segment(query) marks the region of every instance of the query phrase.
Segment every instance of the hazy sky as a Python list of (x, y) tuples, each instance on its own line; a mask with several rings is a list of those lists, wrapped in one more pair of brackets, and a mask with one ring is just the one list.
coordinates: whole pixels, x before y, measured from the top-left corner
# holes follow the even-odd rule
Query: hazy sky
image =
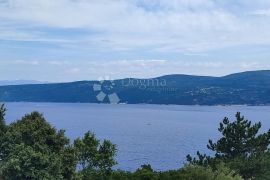
[(0, 0), (0, 80), (25, 79), (48, 81), (66, 81), (96, 79), (102, 76), (108, 76), (112, 78), (131, 77), (152, 77), (167, 74), (189, 74), (218, 76), (240, 71), (264, 69), (270, 69), (270, 0), (126, 0)]

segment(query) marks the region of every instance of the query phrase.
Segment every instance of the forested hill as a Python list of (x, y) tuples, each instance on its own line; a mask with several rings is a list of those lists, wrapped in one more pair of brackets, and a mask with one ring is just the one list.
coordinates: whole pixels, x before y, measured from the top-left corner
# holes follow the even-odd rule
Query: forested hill
[(5, 102), (18, 102), (22, 101), (29, 102), (64, 102), (113, 103), (127, 103), (134, 104), (138, 103), (161, 104), (199, 105), (241, 105), (245, 104), (250, 105), (270, 105), (270, 70), (263, 71), (253, 71), (234, 74), (222, 77), (195, 76), (185, 75), (168, 75), (152, 79), (134, 79), (130, 78), (111, 81), (82, 81), (67, 83), (42, 84), (0, 86), (0, 101)]

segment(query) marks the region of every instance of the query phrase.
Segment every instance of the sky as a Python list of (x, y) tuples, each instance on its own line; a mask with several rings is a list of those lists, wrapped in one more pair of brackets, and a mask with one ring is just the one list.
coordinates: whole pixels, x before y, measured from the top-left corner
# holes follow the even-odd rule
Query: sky
[(183, 74), (221, 76), (232, 73), (253, 70), (270, 69), (270, 0), (139, 0), (0, 0), (0, 80), (19, 80), (17, 79), (57, 82), (98, 79), (102, 77), (109, 77), (113, 79), (129, 77), (149, 78), (169, 74)]

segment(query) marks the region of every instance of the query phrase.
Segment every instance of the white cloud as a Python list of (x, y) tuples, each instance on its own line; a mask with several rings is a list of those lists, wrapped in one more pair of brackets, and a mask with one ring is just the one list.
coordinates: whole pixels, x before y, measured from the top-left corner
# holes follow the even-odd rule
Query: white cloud
[(130, 77), (145, 78), (150, 78), (163, 75), (174, 74), (210, 75), (220, 76), (242, 71), (255, 70), (270, 69), (270, 63), (257, 61), (242, 61), (228, 62), (213, 60), (202, 60), (198, 61), (180, 60), (175, 61), (171, 60), (155, 59), (137, 59), (133, 60), (117, 60), (107, 61), (103, 60), (93, 61), (80, 61), (79, 63), (66, 61), (24, 61), (20, 60), (14, 61), (0, 61), (0, 68), (4, 78), (9, 73), (9, 77), (19, 77), (22, 79), (28, 79), (32, 77), (42, 81), (61, 82), (65, 81), (88, 80), (94, 80), (100, 77), (109, 76), (115, 79)]
[[(66, 80), (95, 79), (100, 76), (109, 75), (114, 78), (129, 77), (152, 77), (164, 74), (177, 74), (222, 75), (238, 71), (270, 68), (268, 61), (270, 41), (270, 0), (236, 0), (205, 0), (4, 0), (0, 1), (0, 59), (8, 59), (4, 61), (0, 60), (2, 75), (8, 74), (13, 77), (14, 72), (21, 72), (20, 77), (28, 73), (42, 80)], [(10, 59), (20, 59), (14, 62)]]
[(27, 60), (29, 61), (23, 60), (17, 60), (13, 62), (15, 63), (13, 64), (22, 65), (38, 65), (41, 63), (38, 61), (31, 61)]
[(259, 9), (261, 10), (257, 10), (251, 13), (254, 15), (265, 16), (270, 16), (270, 9)]
[(71, 65), (71, 62), (67, 61), (48, 61), (48, 64), (56, 66), (62, 66), (67, 65)]
[[(239, 45), (260, 44), (270, 44), (270, 18), (258, 19), (248, 18), (244, 16), (245, 12), (250, 13), (250, 6), (253, 6), (252, 12), (256, 12), (256, 7), (261, 8), (262, 4), (270, 7), (268, 1), (250, 1), (238, 0), (244, 5), (239, 13), (231, 11), (230, 6), (222, 5), (221, 1), (205, 0), (133, 0), (56, 0), (23, 0), (7, 0), (0, 4), (0, 18), (4, 20), (12, 23), (7, 26), (0, 27), (0, 38), (39, 41), (46, 41), (55, 43), (63, 46), (67, 46), (76, 48), (90, 48), (94, 44), (97, 48), (102, 49), (106, 48), (119, 51), (130, 51), (137, 49), (146, 48), (154, 52), (182, 52), (186, 53), (195, 52), (202, 52), (210, 50)], [(87, 32), (84, 37), (72, 39), (68, 36), (64, 37), (54, 37), (53, 33), (40, 29), (33, 33), (33, 30), (26, 30), (30, 28), (34, 29), (38, 27), (63, 28), (74, 28), (83, 29)], [(269, 14), (268, 10), (257, 9), (257, 14)], [(14, 32), (17, 27), (27, 27), (27, 29), (16, 30), (16, 33), (9, 33), (11, 28)]]

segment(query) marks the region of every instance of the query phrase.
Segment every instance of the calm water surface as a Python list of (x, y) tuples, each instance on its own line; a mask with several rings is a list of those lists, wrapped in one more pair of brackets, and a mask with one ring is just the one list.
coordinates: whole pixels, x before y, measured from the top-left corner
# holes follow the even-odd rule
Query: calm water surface
[(261, 121), (263, 125), (263, 130), (270, 128), (270, 107), (264, 107), (230, 106), (226, 107), (218, 106), (193, 106), (161, 105), (116, 105), (94, 104), (72, 104), (50, 103), (7, 103), (8, 112), (7, 113), (7, 122), (11, 122), (18, 119), (26, 113), (33, 111), (38, 111), (42, 112), (49, 122), (58, 128), (66, 129), (66, 135), (72, 139), (83, 136), (84, 133), (89, 130), (93, 132), (101, 139), (110, 139), (113, 143), (117, 144), (118, 150), (117, 160), (119, 164), (114, 168), (120, 168), (126, 170), (134, 170), (143, 164), (150, 163), (154, 169), (159, 170), (175, 169), (184, 165), (187, 154), (196, 154), (197, 149), (203, 152), (211, 153), (205, 148), (209, 138), (216, 140), (219, 136), (217, 129), (220, 121), (226, 116), (234, 119), (234, 114), (238, 111), (254, 122)]

